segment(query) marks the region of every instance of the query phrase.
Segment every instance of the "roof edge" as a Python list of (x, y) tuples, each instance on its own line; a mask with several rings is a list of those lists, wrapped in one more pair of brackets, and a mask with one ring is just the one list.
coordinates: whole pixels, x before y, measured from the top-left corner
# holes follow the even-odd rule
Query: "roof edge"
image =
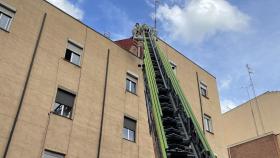
[(205, 72), (211, 76), (216, 79), (216, 77), (205, 69), (199, 65), (189, 58), (187, 57), (175, 48), (165, 41), (159, 37), (157, 38), (167, 45), (173, 49), (179, 54), (194, 64), (199, 68), (201, 69)]
[[(256, 98), (250, 98), (252, 99), (248, 100), (241, 104), (237, 106), (232, 109), (231, 109), (228, 111), (224, 113), (222, 113), (222, 115), (226, 115), (228, 113), (238, 109), (239, 108), (243, 107), (244, 106), (251, 101), (252, 101)], [(277, 90), (273, 91), (266, 91), (263, 93), (255, 97), (257, 98), (262, 97), (264, 95), (274, 93), (280, 93), (280, 91)]]
[(83, 25), (87, 28), (93, 31), (106, 39), (111, 42), (115, 45), (117, 46), (128, 53), (133, 55), (134, 56), (138, 58), (138, 57), (129, 51), (124, 49), (117, 44), (113, 40), (108, 38), (104, 35), (91, 27), (88, 25), (84, 23), (80, 20), (76, 18), (64, 11), (53, 4), (49, 2), (46, 0), (41, 0), (44, 2), (59, 10), (61, 12), (70, 17), (76, 21)]

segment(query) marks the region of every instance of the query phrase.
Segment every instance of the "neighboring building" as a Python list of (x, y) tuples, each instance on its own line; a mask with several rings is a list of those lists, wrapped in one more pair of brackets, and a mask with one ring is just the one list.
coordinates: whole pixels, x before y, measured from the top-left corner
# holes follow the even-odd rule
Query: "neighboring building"
[(280, 129), (280, 91), (274, 91), (270, 92), (268, 91), (247, 102), (223, 114), (222, 119), (224, 122), (225, 143), (228, 149), (231, 158), (264, 158), (262, 157), (271, 158), (280, 158), (279, 145), (280, 141), (279, 137)]
[[(114, 42), (105, 37), (94, 30), (43, 0), (0, 0), (0, 89), (0, 157), (15, 158), (36, 158), (40, 157), (71, 158), (86, 158), (99, 156), (103, 158), (151, 158), (155, 157), (152, 138), (149, 132), (149, 128), (144, 91), (144, 84), (142, 70), (138, 65), (142, 64), (141, 48), (133, 42)], [(162, 40), (158, 40), (158, 44), (175, 66), (177, 78), (210, 144), (217, 157), (225, 157), (226, 153), (223, 143), (223, 131), (220, 112), (219, 99), (215, 77), (181, 54)], [(123, 45), (134, 45), (123, 49)]]

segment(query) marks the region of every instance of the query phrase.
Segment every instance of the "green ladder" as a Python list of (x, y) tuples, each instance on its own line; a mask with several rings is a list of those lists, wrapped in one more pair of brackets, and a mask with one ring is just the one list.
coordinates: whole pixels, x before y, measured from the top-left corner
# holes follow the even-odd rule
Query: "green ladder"
[(170, 64), (168, 59), (161, 51), (155, 41), (156, 37), (155, 32), (147, 26), (143, 28), (144, 54), (144, 68), (143, 68), (145, 84), (145, 91), (147, 103), (150, 127), (152, 130), (156, 147), (156, 152), (159, 158), (215, 158), (215, 157), (202, 131), (182, 90)]

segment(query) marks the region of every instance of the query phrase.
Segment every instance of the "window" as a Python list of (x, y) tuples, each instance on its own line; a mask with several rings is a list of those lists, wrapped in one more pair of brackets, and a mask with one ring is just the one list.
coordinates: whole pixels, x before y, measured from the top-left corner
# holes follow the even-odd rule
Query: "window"
[(134, 76), (130, 74), (127, 74), (126, 83), (126, 90), (132, 93), (136, 94), (136, 89), (137, 77)]
[(64, 154), (60, 154), (55, 152), (50, 152), (52, 151), (45, 150), (42, 158), (63, 158), (66, 156)]
[(200, 83), (200, 92), (202, 96), (207, 97), (208, 97), (208, 93), (206, 84), (205, 84), (201, 82)]
[(205, 130), (211, 133), (213, 133), (212, 121), (211, 117), (205, 114), (204, 115), (204, 124)]
[(53, 113), (55, 114), (69, 118), (71, 117), (73, 105), (74, 105), (75, 95), (66, 91), (62, 90), (63, 89), (59, 89), (57, 90), (56, 99), (53, 108)]
[(124, 121), (123, 132), (123, 138), (127, 140), (135, 142), (135, 137), (136, 125), (136, 121), (131, 119), (127, 117), (124, 117)]
[(10, 27), (13, 17), (15, 13), (16, 12), (12, 10), (1, 4), (0, 5), (0, 28), (5, 30), (8, 31)]
[(174, 74), (176, 74), (176, 70), (177, 66), (174, 62), (170, 61), (171, 68), (173, 69)]
[(65, 60), (66, 60), (76, 65), (80, 65), (80, 60), (81, 54), (83, 50), (81, 47), (69, 41), (68, 40), (68, 44), (65, 55)]

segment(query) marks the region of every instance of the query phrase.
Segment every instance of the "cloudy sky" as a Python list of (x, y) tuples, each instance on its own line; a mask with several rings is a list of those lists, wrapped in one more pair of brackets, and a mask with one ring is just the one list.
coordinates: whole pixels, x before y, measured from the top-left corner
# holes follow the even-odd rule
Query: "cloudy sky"
[[(216, 77), (220, 96), (222, 111), (226, 111), (245, 102), (249, 98), (246, 91), (248, 88), (250, 97), (253, 97), (246, 68), (247, 63), (252, 69), (253, 73), (252, 75), (257, 95), (261, 94), (268, 91), (280, 90), (280, 16), (280, 9), (279, 0), (160, 0), (158, 10), (158, 24), (159, 36), (192, 60), (200, 65)], [(153, 25), (153, 0), (66, 0), (48, 0), (62, 9), (71, 15), (82, 21), (99, 32), (109, 34), (113, 40), (130, 37), (133, 25), (137, 22)]]

